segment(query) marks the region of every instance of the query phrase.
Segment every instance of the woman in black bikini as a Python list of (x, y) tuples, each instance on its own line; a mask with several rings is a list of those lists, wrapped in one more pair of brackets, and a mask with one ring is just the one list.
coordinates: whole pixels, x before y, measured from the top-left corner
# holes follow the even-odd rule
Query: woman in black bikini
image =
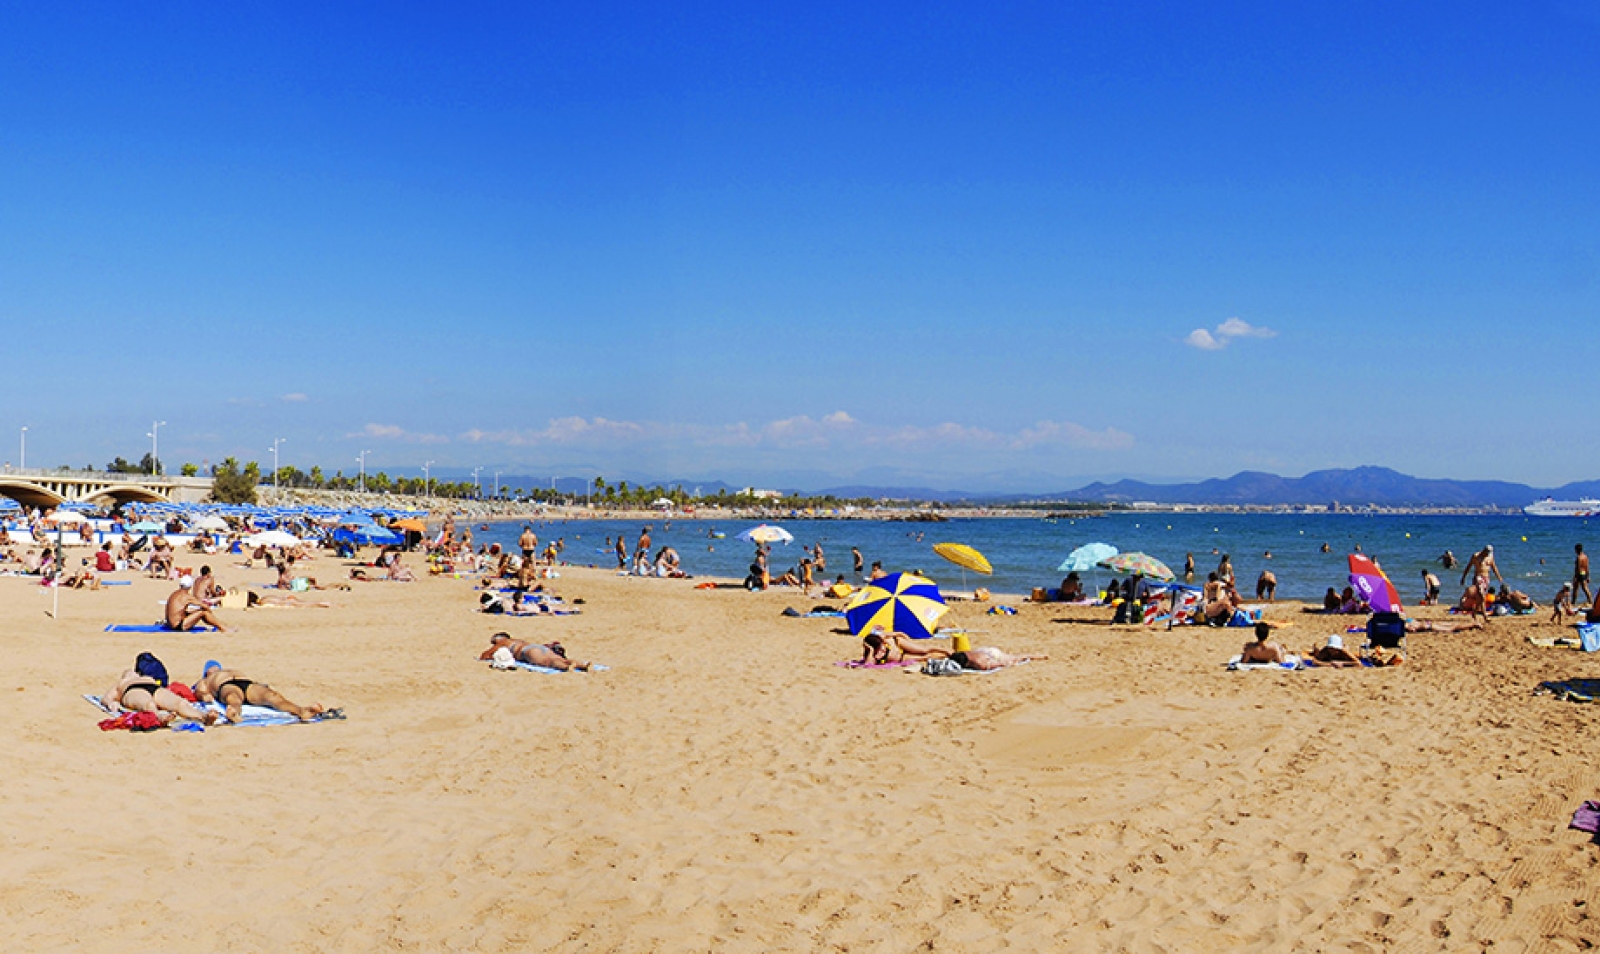
[(251, 680), (235, 670), (225, 669), (217, 661), (207, 661), (200, 682), (195, 683), (195, 692), (200, 701), (207, 703), (220, 702), (225, 708), (228, 721), (237, 723), (243, 705), (248, 704), (275, 709), (294, 716), (303, 722), (313, 721), (324, 715), (325, 709), (319, 705), (301, 706), (291, 702), (280, 693), (265, 684)]
[(122, 709), (137, 712), (149, 712), (161, 714), (165, 722), (170, 723), (177, 717), (210, 725), (217, 721), (216, 713), (202, 711), (164, 686), (154, 677), (143, 674), (134, 669), (129, 669), (122, 674), (114, 688), (103, 695), (100, 700), (110, 710)]

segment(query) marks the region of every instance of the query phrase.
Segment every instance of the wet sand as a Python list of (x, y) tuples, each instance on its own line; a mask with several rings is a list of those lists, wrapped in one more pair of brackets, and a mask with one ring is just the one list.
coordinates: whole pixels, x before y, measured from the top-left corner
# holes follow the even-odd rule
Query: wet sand
[[(621, 579), (603, 571), (567, 570), (556, 588), (587, 603), (580, 617), (509, 619), (479, 616), (469, 581), (437, 578), (323, 594), (336, 608), (228, 612), (234, 634), (106, 634), (106, 623), (153, 621), (170, 586), (156, 581), (61, 596), (62, 619), (49, 618), (50, 593), (22, 579), (0, 579), (0, 644), (7, 660), (0, 902), (8, 950), (544, 951), (1001, 950), (1148, 951), (1564, 951), (1600, 944), (1600, 849), (1566, 826), (1576, 806), (1600, 792), (1591, 734), (1600, 709), (1530, 694), (1540, 680), (1600, 675), (1600, 658), (1527, 645), (1525, 636), (1563, 634), (1540, 617), (1496, 620), (1487, 633), (1413, 635), (1406, 666), (1384, 670), (1226, 673), (1221, 665), (1247, 637), (1243, 630), (1111, 628), (1103, 611), (1021, 605), (1018, 617), (987, 617), (979, 604), (957, 603), (948, 619), (981, 632), (974, 644), (1052, 653), (1052, 660), (990, 675), (948, 678), (834, 667), (860, 650), (837, 619), (783, 619), (781, 609), (819, 604), (794, 592), (694, 591), (691, 582)], [(187, 682), (213, 657), (302, 701), (347, 708), (347, 722), (187, 733), (102, 733), (82, 693), (100, 693), (146, 648)], [(500, 628), (612, 665), (611, 672), (554, 676), (490, 670), (475, 657)], [(1279, 604), (1290, 649), (1308, 649), (1353, 620), (1313, 617)], [(271, 575), (216, 562), (224, 584), (264, 583)], [(342, 561), (321, 557), (311, 571), (325, 581), (344, 573)]]

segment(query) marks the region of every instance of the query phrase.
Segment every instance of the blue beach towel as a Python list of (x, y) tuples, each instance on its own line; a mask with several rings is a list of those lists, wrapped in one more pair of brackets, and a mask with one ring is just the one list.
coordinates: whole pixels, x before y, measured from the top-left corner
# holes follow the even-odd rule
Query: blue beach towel
[(104, 632), (127, 633), (155, 633), (178, 632), (215, 632), (215, 628), (199, 625), (188, 631), (169, 630), (164, 624), (112, 624), (105, 627)]
[[(514, 665), (521, 670), (544, 674), (565, 674), (582, 671), (575, 668), (565, 671), (553, 668), (539, 666), (525, 662), (519, 661)], [(591, 664), (588, 672), (600, 672), (607, 671), (609, 667), (599, 664)]]
[[(230, 723), (220, 721), (209, 728), (235, 726), (267, 726), (301, 724), (297, 718), (289, 714), (273, 709), (251, 705), (246, 705), (242, 707), (239, 721)], [(115, 714), (96, 695), (84, 694), (83, 698), (107, 714)], [(220, 703), (197, 703), (197, 708), (223, 715), (226, 710)], [(205, 727), (198, 723), (174, 723), (173, 728), (180, 728), (184, 731), (203, 731)], [(339, 720), (343, 717), (341, 712), (334, 718)], [(313, 721), (325, 721), (321, 719)]]

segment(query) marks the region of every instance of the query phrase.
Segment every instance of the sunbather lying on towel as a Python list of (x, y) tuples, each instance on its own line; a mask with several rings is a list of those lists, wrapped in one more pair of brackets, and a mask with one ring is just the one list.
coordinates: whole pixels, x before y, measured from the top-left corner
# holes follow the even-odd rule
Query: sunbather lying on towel
[(875, 627), (870, 633), (863, 637), (863, 652), (862, 663), (878, 665), (914, 659), (945, 658), (951, 655), (948, 651), (932, 646), (918, 645), (904, 634), (896, 632), (886, 632), (880, 627)]
[(540, 644), (514, 639), (507, 633), (500, 632), (491, 637), (491, 646), (479, 656), (480, 660), (490, 660), (501, 647), (508, 648), (515, 660), (536, 666), (564, 671), (574, 669), (588, 671), (592, 664), (588, 662), (574, 663), (567, 659), (565, 649), (558, 641), (547, 644)]
[(1257, 639), (1253, 642), (1245, 644), (1241, 653), (1243, 663), (1287, 663), (1287, 653), (1281, 644), (1268, 641), (1272, 628), (1266, 621), (1255, 624), (1254, 632)]
[(220, 632), (227, 632), (226, 628), (214, 615), (209, 607), (195, 598), (190, 588), (181, 586), (167, 598), (164, 621), (167, 628), (173, 631), (189, 631), (203, 623), (214, 627)]
[(1322, 666), (1328, 666), (1334, 668), (1348, 668), (1361, 666), (1360, 658), (1344, 648), (1341, 635), (1329, 635), (1324, 646), (1305, 654), (1307, 658)]
[(202, 711), (167, 688), (156, 677), (143, 674), (133, 668), (123, 672), (114, 688), (101, 696), (102, 704), (115, 712), (118, 708), (129, 711), (158, 713), (169, 724), (175, 719), (180, 718), (211, 725), (217, 721), (216, 713)]
[(303, 722), (313, 721), (325, 711), (321, 705), (300, 706), (290, 701), (280, 693), (265, 684), (251, 680), (238, 671), (225, 668), (213, 659), (204, 665), (202, 678), (194, 685), (195, 693), (201, 702), (220, 702), (225, 708), (227, 721), (238, 722), (243, 704), (247, 704), (275, 709), (294, 716)]
[(1433, 632), (1446, 633), (1483, 629), (1483, 622), (1475, 621), (1453, 623), (1444, 621), (1422, 620), (1407, 620), (1404, 625), (1407, 633)]
[(948, 656), (965, 669), (981, 671), (995, 670), (1033, 661), (1049, 660), (1048, 654), (1009, 654), (995, 647), (980, 647), (962, 652), (953, 652)]

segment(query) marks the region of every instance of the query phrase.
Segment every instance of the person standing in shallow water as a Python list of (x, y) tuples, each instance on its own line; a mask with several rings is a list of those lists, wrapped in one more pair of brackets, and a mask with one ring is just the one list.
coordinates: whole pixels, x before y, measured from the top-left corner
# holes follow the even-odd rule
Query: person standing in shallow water
[(1589, 572), (1589, 559), (1583, 548), (1583, 544), (1575, 544), (1575, 557), (1572, 584), (1574, 598), (1581, 592), (1583, 601), (1589, 602), (1594, 598), (1588, 586)]
[(1192, 552), (1186, 554), (1184, 570), (1184, 578), (1186, 583), (1192, 583), (1195, 576), (1195, 561)]
[(865, 564), (863, 556), (858, 547), (852, 547), (851, 551), (854, 563), (854, 571), (858, 576), (863, 572)]

